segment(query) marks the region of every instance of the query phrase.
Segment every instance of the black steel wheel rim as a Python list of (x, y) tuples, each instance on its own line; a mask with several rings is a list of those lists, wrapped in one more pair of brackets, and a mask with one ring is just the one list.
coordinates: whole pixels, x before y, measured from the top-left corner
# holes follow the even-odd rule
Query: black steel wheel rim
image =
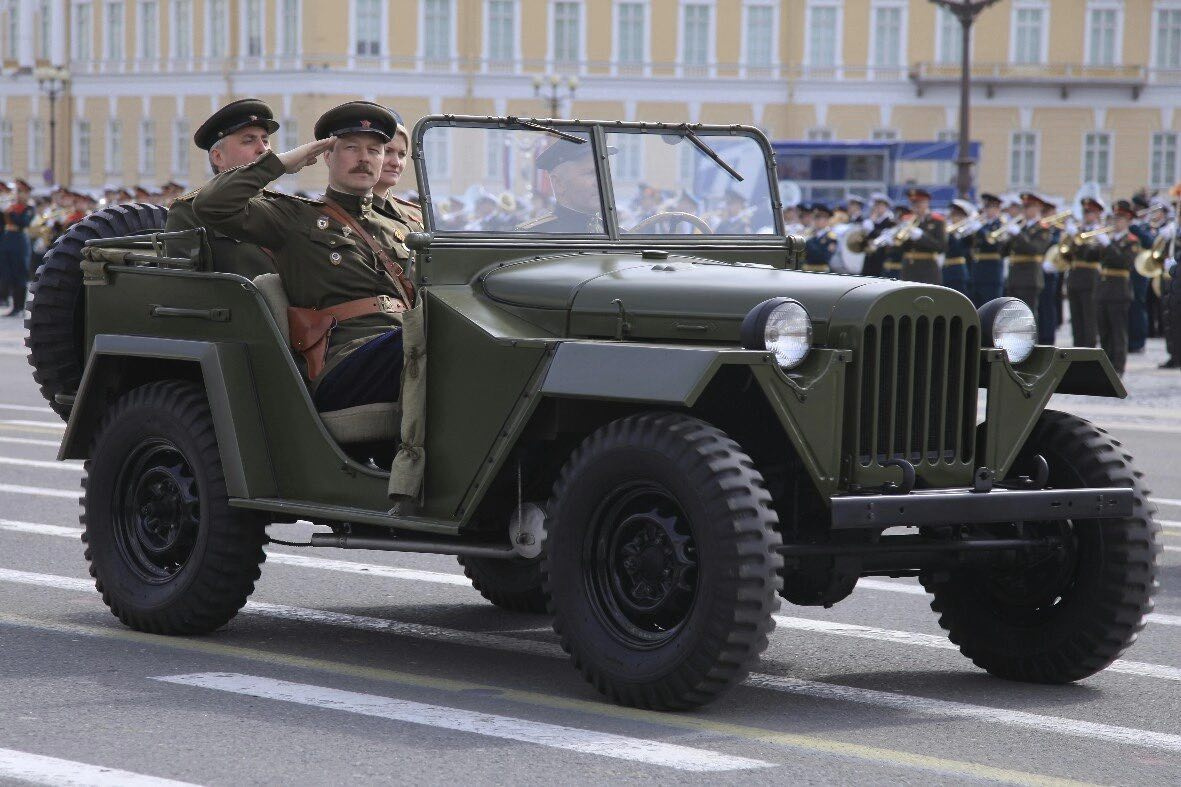
[(1019, 556), (1015, 565), (990, 573), (985, 586), (990, 596), (1010, 613), (1019, 617), (1034, 617), (1059, 605), (1073, 588), (1079, 567), (1079, 543), (1072, 523), (1066, 520), (1023, 523), (1019, 535), (1057, 541), (1061, 547), (1050, 551), (1033, 551)]
[(192, 556), (200, 529), (201, 512), (198, 485), (192, 469), (183, 452), (170, 442), (158, 437), (143, 441), (128, 453), (117, 476), (113, 515), (115, 542), (126, 565), (142, 580), (155, 584), (167, 583), (182, 570)]
[(656, 647), (675, 637), (690, 617), (697, 598), (700, 571), (699, 558), (689, 521), (673, 496), (663, 489), (651, 483), (630, 483), (619, 486), (606, 496), (593, 513), (583, 551), (583, 570), (591, 603), (597, 615), (614, 637), (631, 647)]

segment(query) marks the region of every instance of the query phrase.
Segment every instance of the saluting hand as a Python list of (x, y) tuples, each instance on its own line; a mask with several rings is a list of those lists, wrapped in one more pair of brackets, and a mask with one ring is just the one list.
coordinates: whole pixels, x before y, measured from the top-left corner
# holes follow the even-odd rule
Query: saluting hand
[(320, 155), (332, 149), (336, 141), (336, 137), (331, 137), (310, 142), (278, 155), (288, 174), (295, 174), (305, 167), (316, 163)]

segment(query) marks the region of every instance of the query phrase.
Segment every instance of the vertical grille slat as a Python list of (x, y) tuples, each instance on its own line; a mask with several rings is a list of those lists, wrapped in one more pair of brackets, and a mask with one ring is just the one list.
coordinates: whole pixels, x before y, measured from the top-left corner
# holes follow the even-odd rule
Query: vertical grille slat
[(859, 399), (852, 417), (857, 455), (861, 467), (879, 466), (892, 458), (905, 458), (918, 466), (970, 462), (974, 454), (977, 362), (979, 346), (978, 330), (960, 317), (890, 315), (864, 329), (859, 374)]

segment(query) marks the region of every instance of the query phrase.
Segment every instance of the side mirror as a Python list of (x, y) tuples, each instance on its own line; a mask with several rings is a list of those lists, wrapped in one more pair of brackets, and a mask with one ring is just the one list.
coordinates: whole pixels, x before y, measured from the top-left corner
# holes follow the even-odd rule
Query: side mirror
[(433, 240), (433, 233), (425, 232), (412, 232), (406, 236), (406, 244), (408, 248), (414, 251), (421, 251), (429, 248)]

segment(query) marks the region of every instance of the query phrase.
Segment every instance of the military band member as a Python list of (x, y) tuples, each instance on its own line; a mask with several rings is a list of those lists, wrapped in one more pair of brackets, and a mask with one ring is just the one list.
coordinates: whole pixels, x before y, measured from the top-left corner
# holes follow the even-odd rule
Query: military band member
[(940, 285), (942, 278), (937, 257), (947, 250), (946, 224), (942, 216), (930, 211), (930, 193), (923, 188), (911, 188), (907, 194), (917, 221), (915, 226), (906, 232), (906, 238), (901, 242), (902, 260), (901, 280)]
[(723, 216), (714, 230), (715, 234), (730, 235), (745, 235), (753, 233), (746, 197), (732, 189), (727, 189), (723, 196)]
[(866, 218), (865, 212), (866, 200), (861, 195), (854, 193), (847, 198), (847, 221), (850, 223), (862, 223)]
[(782, 212), (785, 234), (790, 235), (797, 235), (802, 234), (803, 226), (800, 220), (800, 209), (798, 205), (788, 205), (783, 208)]
[(862, 271), (862, 275), (871, 276), (883, 276), (883, 267), (887, 253), (887, 248), (873, 248), (873, 241), (895, 225), (894, 215), (888, 195), (876, 191), (871, 197), (871, 205), (869, 217), (863, 220), (862, 226), (866, 231), (866, 252)]
[(1038, 312), (1038, 301), (1045, 284), (1044, 272), (1042, 268), (1045, 253), (1052, 246), (1053, 236), (1049, 228), (1041, 223), (1043, 208), (1052, 205), (1033, 191), (1021, 194), (1024, 211), (1020, 224), (1014, 223), (1009, 230), (1010, 238), (1006, 247), (1009, 260), (1007, 294), (1023, 301), (1036, 316)]
[[(1070, 309), (1073, 344), (1079, 347), (1096, 347), (1098, 335), (1096, 295), (1096, 286), (1099, 280), (1101, 265), (1099, 261), (1104, 249), (1100, 240), (1101, 235), (1078, 247), (1070, 260), (1070, 268), (1067, 280), (1067, 293)], [(1107, 207), (1096, 198), (1086, 198), (1082, 200), (1083, 221), (1079, 231), (1086, 232), (1098, 229), (1100, 220)]]
[[(883, 269), (882, 276), (889, 279), (900, 279), (903, 266), (903, 253), (901, 244), (896, 241), (887, 243), (884, 247)], [(894, 207), (894, 212), (897, 217), (896, 225), (904, 225), (912, 221), (915, 215), (914, 211), (908, 204), (899, 204)]]
[(18, 178), (14, 185), (15, 198), (3, 211), (3, 228), (0, 232), (0, 275), (11, 298), (11, 308), (6, 316), (16, 316), (23, 313), (27, 288), (28, 266), (31, 250), (30, 240), (27, 231), (36, 214), (30, 199), (32, 188), (28, 182)]
[[(1133, 298), (1129, 308), (1128, 343), (1128, 351), (1133, 354), (1144, 353), (1149, 332), (1148, 294), (1150, 286), (1150, 281), (1133, 268), (1130, 275)], [(1152, 227), (1151, 219), (1156, 210), (1143, 193), (1139, 193), (1133, 196), (1131, 203), (1137, 215), (1129, 229), (1138, 239), (1143, 249), (1151, 249), (1156, 234)], [(1162, 208), (1163, 204), (1157, 203)]]
[[(372, 190), (380, 176), (385, 146), (396, 133), (397, 120), (388, 109), (372, 102), (354, 101), (325, 112), (315, 125), (315, 141), (278, 155), (269, 151), (254, 163), (218, 174), (200, 190), (193, 202), (198, 218), (237, 240), (271, 248), (291, 306), (332, 316), (334, 321), (320, 369), (307, 365), (315, 404), (323, 412), (372, 403), (398, 401), (402, 366), (402, 314), (415, 303), (414, 291), (402, 268), (410, 253), (404, 242), (410, 227), (373, 209)], [(322, 201), (277, 194), (259, 194), (267, 184), (316, 162), (324, 154), (328, 171), (328, 186)]]
[(972, 298), (974, 305), (979, 308), (988, 302), (1003, 295), (1004, 281), (1004, 268), (1002, 258), (1004, 238), (992, 239), (1005, 221), (1001, 211), (1002, 201), (997, 195), (989, 193), (982, 194), (982, 224), (973, 237), (973, 259), (971, 264)]
[[(207, 152), (210, 166), (214, 175), (224, 171), (252, 163), (270, 150), (270, 137), (279, 127), (268, 105), (257, 99), (242, 99), (231, 103), (218, 110), (197, 129), (193, 139), (197, 147)], [(250, 278), (276, 271), (270, 251), (256, 243), (244, 242), (204, 224), (198, 218), (194, 210), (194, 202), (201, 189), (196, 189), (175, 199), (169, 208), (166, 230), (171, 232), (203, 227), (206, 231), (206, 241), (210, 255), (206, 263), (212, 270), (240, 275)], [(167, 242), (169, 256), (187, 257), (191, 248), (191, 241), (176, 240)], [(271, 197), (275, 192), (260, 192), (260, 196)]]
[(812, 215), (813, 219), (813, 234), (805, 241), (805, 260), (801, 270), (816, 272), (825, 272), (830, 271), (830, 263), (837, 250), (838, 239), (828, 226), (833, 211), (826, 205), (817, 202), (813, 207)]
[(1114, 207), (1114, 231), (1109, 235), (1099, 236), (1103, 249), (1099, 259), (1101, 264), (1100, 279), (1096, 287), (1096, 297), (1100, 343), (1116, 371), (1122, 376), (1125, 370), (1128, 352), (1128, 311), (1133, 298), (1130, 277), (1136, 256), (1141, 250), (1139, 238), (1130, 231), (1130, 225), (1136, 214), (1129, 201), (1118, 200)]
[[(1056, 333), (1061, 321), (1060, 316), (1061, 290), (1061, 274), (1052, 262), (1043, 259), (1042, 267), (1045, 285), (1038, 299), (1038, 308), (1035, 313), (1038, 335), (1038, 344), (1051, 345), (1056, 344)], [(1050, 249), (1058, 245), (1062, 236), (1062, 231), (1059, 227), (1047, 225), (1050, 233), (1051, 240)], [(1042, 209), (1043, 222), (1057, 211), (1058, 206), (1046, 202)]]
[[(956, 290), (969, 297), (971, 296), (970, 268), (969, 263), (972, 253), (972, 234), (966, 232), (948, 233), (947, 251), (942, 272), (942, 285)], [(976, 216), (977, 211), (971, 203), (962, 199), (954, 199), (949, 210), (949, 219), (952, 224), (959, 224), (966, 229), (967, 225), (963, 224)]]

